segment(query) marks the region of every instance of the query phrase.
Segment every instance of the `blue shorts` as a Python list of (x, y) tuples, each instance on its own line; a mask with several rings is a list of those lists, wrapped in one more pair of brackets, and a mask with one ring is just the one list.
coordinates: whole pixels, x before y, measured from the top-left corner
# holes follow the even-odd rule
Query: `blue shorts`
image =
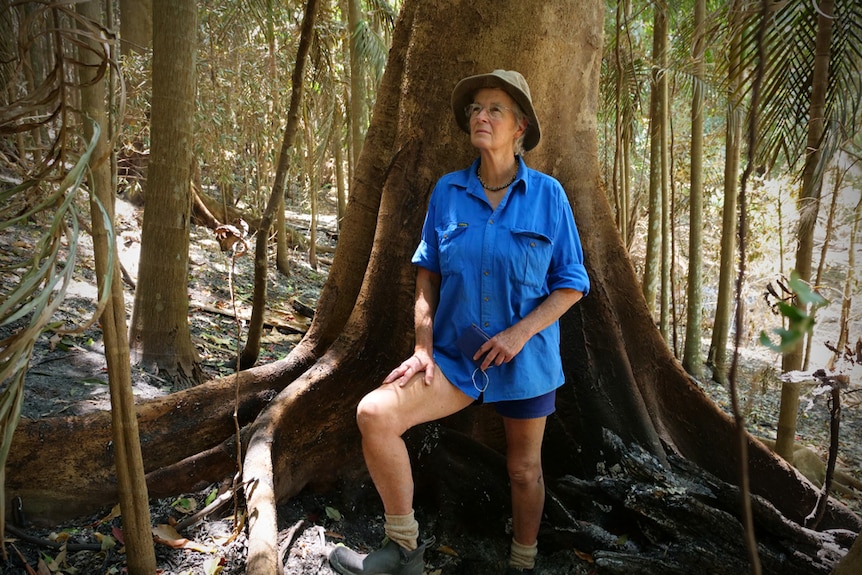
[[(489, 404), (502, 416), (515, 419), (531, 419), (545, 417), (551, 414), (555, 411), (555, 406), (556, 390), (551, 390), (553, 391), (537, 397), (525, 399), (494, 402)], [(483, 403), (483, 398), (481, 394), (477, 403)]]

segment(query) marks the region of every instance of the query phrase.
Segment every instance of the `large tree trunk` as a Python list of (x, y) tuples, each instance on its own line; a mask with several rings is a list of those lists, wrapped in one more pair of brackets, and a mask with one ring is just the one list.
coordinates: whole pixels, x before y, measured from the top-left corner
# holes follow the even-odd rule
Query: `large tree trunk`
[[(451, 117), (449, 102), (452, 87), (462, 77), (504, 65), (525, 72), (544, 128), (542, 144), (526, 158), (530, 165), (558, 177), (569, 194), (581, 233), (593, 287), (587, 298), (562, 319), (566, 383), (559, 393), (557, 413), (548, 422), (545, 477), (552, 491), (547, 508), (554, 545), (573, 547), (579, 540), (614, 572), (684, 573), (684, 560), (698, 555), (670, 544), (674, 557), (637, 553), (610, 533), (610, 523), (623, 522), (644, 548), (657, 549), (677, 531), (695, 543), (708, 540), (715, 562), (741, 556), (741, 531), (738, 520), (737, 457), (733, 422), (685, 375), (657, 331), (598, 179), (596, 120), (604, 3), (555, 0), (541, 4), (493, 0), (427, 2), (405, 1), (356, 176), (334, 263), (309, 333), (288, 359), (239, 374), (240, 422), (248, 438), (244, 469), (249, 510), (249, 574), (279, 572), (275, 533), (276, 504), (307, 488), (347, 488), (367, 478), (353, 416), (357, 401), (411, 350), (414, 268), (409, 264), (432, 186), (442, 173), (465, 166), (475, 154)], [(215, 481), (231, 471), (233, 377), (142, 405), (139, 412), (144, 456), (154, 496), (187, 489), (190, 481)], [(113, 494), (104, 413), (81, 418), (22, 423), (13, 452), (8, 493), (72, 503), (82, 496), (94, 506), (105, 504)], [(455, 432), (424, 425), (407, 438), (415, 453), (422, 444), (434, 462), (422, 468), (416, 498), (444, 485), (475, 485), (471, 474), (480, 472), (496, 502), (506, 495), (505, 473), (491, 448), (500, 449), (499, 418), (485, 408), (472, 408), (442, 423)], [(759, 533), (770, 553), (791, 541), (808, 557), (829, 544), (832, 537), (798, 528), (816, 502), (818, 490), (756, 442), (750, 450)], [(820, 527), (862, 528), (860, 518), (832, 503)], [(446, 30), (448, 42), (439, 43), (440, 30)], [(646, 535), (660, 535), (658, 545)]]

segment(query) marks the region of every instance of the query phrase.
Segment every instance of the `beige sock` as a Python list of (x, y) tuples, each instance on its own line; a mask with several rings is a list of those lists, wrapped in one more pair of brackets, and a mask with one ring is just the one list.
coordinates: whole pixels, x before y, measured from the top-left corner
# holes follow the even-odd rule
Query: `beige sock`
[(395, 515), (385, 514), (384, 531), (388, 538), (407, 550), (412, 551), (416, 549), (418, 545), (419, 528), (413, 510), (408, 515)]
[(526, 546), (519, 543), (513, 538), (511, 543), (509, 564), (513, 567), (524, 569), (533, 569), (535, 565), (535, 559), (537, 555), (537, 542), (530, 546)]

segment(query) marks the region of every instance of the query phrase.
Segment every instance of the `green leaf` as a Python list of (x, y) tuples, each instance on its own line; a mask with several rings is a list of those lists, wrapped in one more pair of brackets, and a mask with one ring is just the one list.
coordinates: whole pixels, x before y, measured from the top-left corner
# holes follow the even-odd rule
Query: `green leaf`
[(325, 508), (326, 515), (331, 519), (335, 521), (341, 521), (342, 517), (341, 513), (336, 509), (327, 505)]
[(182, 513), (190, 513), (196, 510), (197, 506), (197, 502), (193, 499), (189, 498), (178, 498), (172, 505), (173, 508)]
[(806, 282), (801, 280), (797, 271), (793, 269), (789, 285), (796, 295), (800, 302), (815, 308), (823, 307), (829, 303), (825, 298), (814, 289)]

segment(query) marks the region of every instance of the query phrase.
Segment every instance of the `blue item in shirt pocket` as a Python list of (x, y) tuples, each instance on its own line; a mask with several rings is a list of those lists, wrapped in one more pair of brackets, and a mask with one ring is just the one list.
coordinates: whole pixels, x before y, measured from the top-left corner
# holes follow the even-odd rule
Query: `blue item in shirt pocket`
[[(490, 339), (489, 335), (476, 325), (473, 324), (463, 332), (456, 342), (456, 344), (463, 354), (472, 360), (474, 355), (483, 344)], [(473, 360), (477, 365), (481, 365), (481, 357), (480, 360)]]
[(512, 259), (514, 278), (525, 285), (533, 287), (540, 287), (545, 283), (553, 252), (553, 244), (551, 238), (539, 232), (525, 229), (511, 228), (513, 242)]

